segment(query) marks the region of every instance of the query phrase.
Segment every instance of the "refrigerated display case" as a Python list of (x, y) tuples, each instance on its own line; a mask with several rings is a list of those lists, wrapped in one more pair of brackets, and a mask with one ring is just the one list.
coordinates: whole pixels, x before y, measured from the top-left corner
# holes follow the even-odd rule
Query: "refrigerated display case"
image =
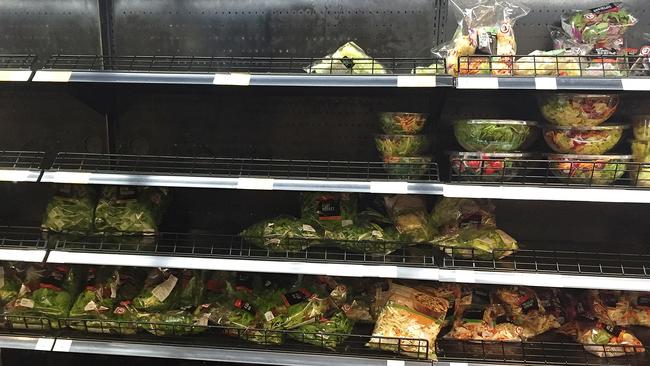
[[(557, 104), (557, 119), (581, 108), (588, 117), (576, 117), (579, 122), (610, 125), (630, 125), (649, 113), (650, 76), (643, 47), (650, 45), (647, 6), (643, 1), (626, 1), (637, 22), (625, 33), (625, 55), (553, 53), (549, 26), (559, 26), (564, 13), (608, 5), (587, 15), (611, 12), (618, 5), (579, 0), (569, 2), (515, 1), (530, 10), (503, 34), (516, 33), (517, 54), (460, 54), (453, 64), (439, 46), (452, 41), (457, 26), (456, 9), (480, 0), (385, 0), (197, 1), (91, 0), (1, 1), (0, 5), (0, 113), (3, 128), (0, 140), (0, 261), (68, 266), (119, 266), (148, 269), (246, 272), (262, 276), (336, 276), (355, 284), (371, 279), (414, 286), (457, 284), (551, 288), (565, 292), (593, 290), (650, 293), (649, 167), (644, 142), (633, 143), (633, 128), (624, 128), (606, 156), (572, 151), (599, 133), (564, 126), (572, 153), (558, 156), (545, 141), (556, 141), (544, 115)], [(619, 323), (641, 340), (642, 347), (594, 345), (586, 348), (568, 332), (548, 331), (517, 342), (452, 338), (454, 325), (428, 339), (373, 335), (373, 324), (357, 324), (345, 336), (282, 328), (264, 329), (209, 323), (187, 323), (187, 313), (141, 319), (116, 326), (114, 322), (5, 312), (0, 330), (0, 347), (11, 365), (13, 349), (27, 359), (78, 363), (104, 356), (146, 363), (146, 358), (270, 365), (505, 365), (647, 365), (650, 333), (644, 326)], [(75, 201), (68, 185), (79, 185), (91, 192), (89, 230), (55, 233), (52, 227), (66, 227), (69, 205), (56, 212), (57, 226), (42, 220), (53, 211), (52, 196)], [(433, 212), (443, 198), (493, 200), (466, 218), (473, 225), (483, 217), (489, 225), (459, 234)], [(149, 218), (146, 233), (120, 232), (117, 225), (97, 226), (96, 205), (101, 196), (109, 217)], [(405, 112), (428, 116), (423, 127), (385, 130), (384, 112)], [(304, 192), (316, 193), (315, 216), (304, 217)], [(354, 196), (354, 221), (345, 216), (340, 194)], [(515, 146), (517, 151), (462, 151), (480, 146)], [(170, 196), (148, 195), (146, 187), (160, 188)], [(481, 0), (486, 4), (513, 7), (505, 1)], [(453, 129), (471, 119), (475, 128)], [(581, 93), (569, 107), (567, 93)], [(405, 115), (404, 124), (419, 122)]]

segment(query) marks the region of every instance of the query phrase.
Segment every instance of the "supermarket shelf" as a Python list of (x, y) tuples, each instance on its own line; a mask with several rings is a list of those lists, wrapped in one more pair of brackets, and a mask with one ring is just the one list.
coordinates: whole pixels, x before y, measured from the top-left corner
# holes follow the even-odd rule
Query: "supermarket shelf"
[(47, 242), (41, 237), (42, 233), (40, 228), (26, 227), (0, 227), (0, 261), (7, 261), (40, 262), (44, 261), (47, 253)]
[(46, 62), (43, 69), (36, 72), (33, 80), (37, 82), (77, 82), (110, 83), (188, 84), (211, 85), (252, 86), (344, 87), (450, 87), (454, 85), (452, 77), (447, 75), (415, 75), (410, 73), (416, 67), (430, 65), (441, 60), (429, 58), (400, 58), (355, 60), (357, 65), (362, 64), (365, 70), (364, 75), (352, 74), (351, 70), (336, 68), (351, 61), (334, 59), (329, 64), (330, 68), (310, 69), (319, 59), (313, 58), (215, 57), (143, 56), (121, 56), (107, 57), (87, 55), (54, 55)]
[(23, 350), (46, 351), (51, 351), (55, 343), (55, 338), (35, 335), (12, 335), (8, 334), (6, 335), (0, 335), (0, 349), (19, 349)]
[(55, 183), (126, 185), (207, 188), (306, 191), (336, 191), (370, 193), (391, 193), (438, 194), (442, 192), (442, 187), (438, 180), (438, 171), (437, 164), (417, 165), (418, 169), (426, 170), (426, 174), (418, 180), (404, 181), (387, 173), (383, 162), (327, 161), (297, 160), (185, 157), (87, 154), (75, 153), (59, 153), (51, 168), (45, 171), (40, 181)]
[(549, 77), (545, 76), (537, 77), (525, 77), (503, 76), (499, 77), (471, 76), (459, 76), (455, 81), (455, 85), (457, 89), (521, 89), (544, 90), (596, 90), (619, 91), (650, 91), (650, 78), (646, 77), (634, 77), (618, 78), (610, 77), (604, 78), (582, 77)]
[(37, 182), (41, 174), (41, 167), (44, 155), (42, 152), (20, 151), (0, 151), (0, 181), (15, 182)]
[(30, 80), (34, 72), (32, 68), (36, 60), (36, 56), (32, 55), (0, 55), (0, 82), (25, 82)]
[[(250, 350), (231, 348), (161, 345), (121, 341), (105, 341), (74, 339), (57, 339), (53, 351), (58, 352), (66, 352), (123, 356), (148, 357), (208, 361), (272, 365), (301, 366), (330, 366), (334, 364), (357, 366), (432, 366), (431, 361), (414, 361), (392, 360), (346, 356), (314, 354), (263, 350)], [(450, 366), (449, 362), (433, 363), (442, 366)]]
[[(46, 261), (53, 263), (183, 268), (214, 270), (362, 277), (393, 278), (465, 283), (535, 286), (547, 286), (552, 283), (556, 287), (595, 289), (633, 290), (642, 291), (650, 288), (650, 255), (644, 254), (522, 249), (500, 260), (502, 253), (495, 251), (492, 259), (477, 255), (472, 260), (469, 249), (451, 248), (434, 249), (427, 244), (398, 250), (389, 255), (372, 254), (369, 250), (358, 252), (345, 251), (335, 246), (346, 247), (352, 245), (357, 248), (372, 246), (383, 253), (382, 244), (398, 248), (408, 243), (386, 242), (353, 242), (313, 240), (317, 245), (301, 250), (309, 240), (294, 240), (295, 248), (286, 240), (286, 251), (272, 252), (252, 246), (239, 236), (222, 236), (162, 233), (155, 237), (130, 238), (101, 236), (78, 238), (50, 237), (51, 249)], [(565, 247), (569, 244), (559, 243), (556, 247)]]

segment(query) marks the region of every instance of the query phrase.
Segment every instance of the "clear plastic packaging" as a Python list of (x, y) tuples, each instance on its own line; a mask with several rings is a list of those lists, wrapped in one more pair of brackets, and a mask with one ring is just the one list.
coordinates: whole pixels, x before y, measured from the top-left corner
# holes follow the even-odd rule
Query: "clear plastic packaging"
[[(458, 27), (451, 41), (434, 50), (434, 54), (446, 59), (447, 72), (453, 75), (462, 74), (481, 74), (485, 73), (502, 74), (512, 74), (513, 57), (507, 57), (516, 55), (516, 42), (513, 27), (517, 19), (529, 13), (530, 9), (514, 2), (498, 0), (450, 0), (451, 6), (456, 16), (458, 23)], [(483, 55), (487, 56), (468, 59), (462, 56)]]
[(607, 120), (616, 112), (619, 102), (619, 96), (615, 94), (589, 94), (567, 93), (549, 93), (539, 95), (538, 102), (541, 112), (547, 121), (555, 125), (576, 127), (587, 126), (596, 126), (601, 124)]
[(409, 157), (397, 156), (387, 157), (384, 160), (384, 166), (390, 178), (395, 179), (416, 180), (424, 177), (429, 173), (432, 157), (422, 156)]
[(454, 133), (459, 144), (465, 149), (469, 151), (492, 152), (510, 152), (524, 149), (531, 145), (534, 140), (537, 136), (537, 123), (529, 121), (490, 119), (472, 119), (468, 120), (458, 120), (454, 122)]
[(639, 115), (632, 118), (633, 131), (635, 139), (641, 141), (650, 141), (650, 115)]
[(384, 135), (377, 135), (375, 139), (377, 150), (385, 157), (405, 157), (418, 156), (426, 151), (429, 146), (429, 140), (427, 135)]
[(637, 19), (631, 15), (630, 10), (620, 2), (615, 2), (602, 5), (594, 8), (583, 10), (578, 10), (563, 14), (562, 19), (562, 27), (566, 33), (570, 35), (577, 43), (591, 44), (593, 49), (612, 49), (620, 52), (624, 45), (624, 34), (629, 28), (637, 23)]
[(628, 169), (628, 165), (623, 163), (628, 162), (632, 159), (632, 155), (583, 155), (561, 154), (548, 154), (549, 164), (550, 168), (554, 175), (560, 177), (563, 182), (579, 184), (609, 185), (613, 183), (624, 175)]
[(615, 147), (621, 139), (623, 134), (624, 129), (628, 127), (624, 125), (612, 125), (602, 126), (584, 127), (545, 126), (544, 131), (544, 137), (546, 142), (554, 151), (564, 154), (591, 155), (601, 155), (606, 153)]
[(425, 126), (429, 115), (425, 113), (397, 112), (385, 112), (380, 113), (379, 117), (383, 131), (387, 134), (403, 134), (410, 135), (420, 133)]
[(321, 60), (303, 69), (308, 73), (325, 74), (386, 74), (387, 72), (385, 68), (366, 53), (363, 49), (353, 42), (349, 42), (338, 48), (334, 53), (326, 56)]
[(507, 181), (522, 175), (525, 171), (526, 167), (522, 159), (532, 158), (532, 154), (518, 153), (492, 153), (470, 152), (449, 152), (451, 167), (455, 174), (462, 179), (470, 180), (491, 181)]

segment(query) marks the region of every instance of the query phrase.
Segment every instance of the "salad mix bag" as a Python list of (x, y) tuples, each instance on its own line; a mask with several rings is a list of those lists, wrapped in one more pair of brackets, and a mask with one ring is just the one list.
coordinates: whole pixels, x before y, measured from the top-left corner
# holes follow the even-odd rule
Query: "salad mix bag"
[(108, 186), (103, 188), (101, 197), (96, 207), (94, 225), (96, 230), (101, 233), (116, 233), (155, 234), (158, 230), (158, 226), (169, 200), (169, 192), (167, 188), (150, 187)]
[[(516, 20), (528, 14), (531, 9), (513, 2), (498, 0), (450, 0), (458, 21), (458, 27), (453, 37), (452, 41), (434, 50), (434, 54), (446, 59), (447, 72), (453, 75), (462, 74), (487, 74), (508, 75), (512, 74), (514, 57), (517, 47), (513, 28)], [(467, 58), (472, 55), (480, 55), (477, 57)]]
[(387, 212), (394, 223), (396, 229), (399, 233), (400, 237), (415, 242), (425, 242), (429, 240), (433, 237), (434, 233), (428, 219), (428, 215), (425, 202), (422, 197), (414, 195), (393, 195), (384, 197)]
[(42, 224), (42, 229), (54, 232), (77, 233), (83, 234), (92, 231), (95, 210), (96, 196), (93, 186), (64, 184), (58, 186), (55, 194), (48, 204)]
[(562, 27), (567, 34), (570, 35), (575, 42), (579, 43), (592, 45), (592, 49), (611, 49), (619, 52), (624, 47), (624, 34), (629, 28), (637, 23), (637, 19), (632, 15), (625, 5), (620, 2), (614, 2), (605, 4), (591, 9), (574, 11), (566, 13), (562, 16)]
[(357, 195), (352, 193), (311, 192), (303, 192), (301, 195), (301, 218), (306, 221), (313, 224), (313, 225), (335, 230), (344, 227), (352, 225), (356, 222), (357, 214)]
[(387, 72), (385, 68), (366, 53), (363, 49), (353, 42), (348, 42), (338, 48), (335, 52), (326, 56), (321, 60), (314, 63), (304, 68), (305, 72), (320, 74), (386, 74)]
[(316, 228), (312, 224), (300, 219), (290, 216), (280, 216), (275, 218), (263, 220), (257, 223), (252, 225), (240, 233), (243, 238), (252, 244), (261, 248), (265, 248), (271, 252), (300, 251), (305, 249), (314, 243), (313, 239), (317, 239), (321, 237)]

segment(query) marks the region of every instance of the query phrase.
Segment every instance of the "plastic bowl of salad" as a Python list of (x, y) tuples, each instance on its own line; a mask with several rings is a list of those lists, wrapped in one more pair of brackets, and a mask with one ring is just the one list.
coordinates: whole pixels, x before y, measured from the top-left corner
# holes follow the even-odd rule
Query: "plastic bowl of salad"
[(538, 98), (539, 105), (541, 112), (547, 121), (555, 125), (576, 127), (587, 126), (596, 126), (601, 124), (611, 117), (617, 109), (619, 101), (618, 95), (614, 94), (587, 94), (565, 93), (555, 93), (551, 94), (542, 94)]
[(384, 166), (388, 173), (390, 179), (400, 179), (413, 180), (421, 178), (427, 175), (429, 172), (432, 159), (431, 157), (403, 157), (393, 156), (384, 158)]
[(635, 116), (632, 120), (633, 130), (634, 136), (636, 140), (645, 141), (650, 141), (650, 115), (641, 115), (639, 116)]
[(526, 165), (524, 159), (529, 159), (534, 155), (527, 153), (493, 153), (471, 152), (448, 152), (453, 173), (461, 180), (500, 181), (508, 181), (523, 175), (526, 169)]
[(398, 112), (384, 112), (379, 114), (381, 125), (385, 134), (406, 134), (410, 135), (420, 133), (424, 127), (428, 117), (428, 114), (422, 113)]
[(574, 184), (605, 185), (610, 185), (623, 176), (630, 165), (625, 163), (631, 161), (632, 155), (585, 155), (563, 154), (548, 154), (549, 166), (550, 170), (565, 183)]
[(378, 135), (375, 140), (378, 151), (383, 154), (384, 157), (408, 157), (417, 156), (425, 152), (429, 145), (429, 141), (427, 135)]
[(534, 141), (537, 136), (538, 126), (536, 122), (530, 121), (514, 120), (492, 119), (471, 119), (467, 120), (458, 120), (454, 122), (454, 133), (459, 144), (465, 149), (469, 151), (494, 152), (510, 152), (515, 151), (529, 147)]
[(631, 167), (630, 170), (632, 181), (636, 186), (650, 187), (650, 141), (632, 140), (631, 145), (633, 160), (639, 164)]
[(606, 153), (616, 146), (621, 139), (624, 129), (628, 127), (624, 125), (610, 125), (604, 126), (582, 127), (549, 126), (544, 127), (544, 138), (549, 146), (556, 152), (563, 154), (592, 155), (601, 155)]

